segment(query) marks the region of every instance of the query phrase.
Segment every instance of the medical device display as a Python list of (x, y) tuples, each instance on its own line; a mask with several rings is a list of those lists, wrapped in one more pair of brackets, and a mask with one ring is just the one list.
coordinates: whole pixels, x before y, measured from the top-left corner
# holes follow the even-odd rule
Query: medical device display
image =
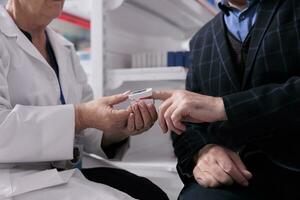
[(129, 98), (130, 102), (134, 102), (144, 99), (146, 103), (153, 103), (153, 99), (145, 99), (151, 97), (152, 95), (152, 88), (147, 88), (145, 89), (139, 90), (131, 92), (131, 95), (130, 93)]

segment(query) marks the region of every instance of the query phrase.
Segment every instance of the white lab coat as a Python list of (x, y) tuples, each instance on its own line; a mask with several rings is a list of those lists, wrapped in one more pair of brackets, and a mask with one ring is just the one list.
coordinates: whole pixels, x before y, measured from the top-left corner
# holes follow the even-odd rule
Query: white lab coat
[[(107, 186), (88, 181), (78, 170), (69, 170), (61, 172), (50, 168), (50, 163), (56, 161), (69, 160), (73, 158), (74, 128), (74, 104), (92, 99), (92, 91), (87, 82), (86, 75), (81, 67), (72, 44), (49, 28), (46, 30), (55, 53), (59, 68), (61, 86), (67, 105), (60, 105), (60, 93), (59, 84), (55, 72), (32, 44), (17, 27), (4, 8), (0, 6), (0, 199), (31, 200), (52, 200), (56, 199), (63, 200), (67, 199), (78, 200), (98, 200), (133, 199), (127, 195)], [(100, 131), (93, 129), (87, 129), (81, 140), (86, 151), (105, 157), (100, 145), (102, 135)]]

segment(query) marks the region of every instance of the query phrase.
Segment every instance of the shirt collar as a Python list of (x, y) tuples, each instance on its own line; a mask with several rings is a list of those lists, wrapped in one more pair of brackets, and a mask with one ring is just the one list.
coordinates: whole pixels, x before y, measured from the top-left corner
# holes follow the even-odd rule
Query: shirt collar
[[(246, 0), (247, 6), (248, 7), (249, 7), (253, 4), (257, 2), (259, 0)], [(224, 4), (229, 6), (229, 0), (221, 0), (220, 3)]]
[[(218, 6), (223, 13), (228, 16), (231, 13), (228, 13), (234, 9), (235, 8), (232, 8), (229, 4), (229, 0), (221, 0), (218, 4)], [(252, 6), (260, 1), (263, 1), (261, 0), (246, 0), (247, 4), (247, 8), (251, 7)]]

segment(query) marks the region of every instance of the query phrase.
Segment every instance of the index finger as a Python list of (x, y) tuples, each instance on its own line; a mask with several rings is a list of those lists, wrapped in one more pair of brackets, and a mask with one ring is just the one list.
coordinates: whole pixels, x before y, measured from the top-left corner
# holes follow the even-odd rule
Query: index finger
[(121, 103), (127, 100), (128, 98), (128, 94), (124, 93), (123, 94), (119, 94), (110, 96), (103, 97), (102, 99), (103, 103), (111, 106)]
[(164, 116), (167, 109), (172, 105), (172, 101), (170, 99), (166, 101), (160, 106), (159, 113), (159, 124), (164, 134), (165, 133), (169, 130), (168, 129), (167, 124), (165, 119)]
[(219, 157), (220, 160), (216, 160), (218, 165), (230, 176), (231, 176), (233, 180), (240, 184), (244, 186), (248, 186), (249, 182), (248, 181), (244, 176), (240, 170), (238, 169), (236, 165), (232, 160), (227, 154), (223, 154), (224, 157)]
[(162, 91), (153, 91), (152, 96), (152, 98), (156, 100), (160, 100), (164, 101), (172, 96), (173, 92), (172, 90), (167, 90), (169, 91), (160, 90)]

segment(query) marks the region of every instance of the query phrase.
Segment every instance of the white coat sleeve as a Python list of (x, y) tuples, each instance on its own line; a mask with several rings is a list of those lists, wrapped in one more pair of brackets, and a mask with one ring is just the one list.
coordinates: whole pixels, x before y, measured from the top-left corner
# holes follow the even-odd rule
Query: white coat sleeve
[[(96, 129), (90, 128), (83, 131), (83, 136), (77, 137), (78, 143), (82, 144), (84, 146), (84, 150), (88, 153), (96, 154), (97, 155), (104, 158), (108, 158), (101, 147), (101, 144), (103, 133), (102, 131)], [(82, 97), (81, 102), (86, 102), (92, 100), (93, 100), (94, 97), (93, 92), (91, 87), (88, 83), (86, 74), (80, 64), (80, 62), (79, 58), (75, 52), (74, 48), (73, 50), (73, 57), (75, 68), (75, 73), (76, 77), (78, 80), (82, 85), (83, 90), (82, 91)], [(123, 145), (123, 146), (119, 148), (114, 159), (121, 159), (126, 152), (129, 146), (129, 142), (128, 142)]]
[(29, 106), (17, 105), (13, 107), (11, 106), (8, 86), (7, 76), (9, 69), (9, 65), (3, 62), (3, 58), (1, 55), (0, 60), (0, 163), (39, 162), (43, 162), (61, 160), (72, 159), (73, 155), (73, 148), (75, 123), (74, 116), (74, 105), (54, 106), (45, 106), (41, 107), (35, 106)]

